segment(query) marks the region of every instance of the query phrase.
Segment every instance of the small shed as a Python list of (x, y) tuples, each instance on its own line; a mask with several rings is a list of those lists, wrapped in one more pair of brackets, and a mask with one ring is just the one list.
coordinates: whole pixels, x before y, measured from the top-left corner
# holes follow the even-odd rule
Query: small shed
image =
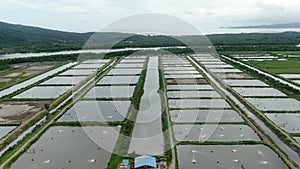
[(147, 156), (143, 155), (145, 156), (142, 156), (135, 158), (134, 163), (134, 168), (137, 169), (153, 168), (156, 168), (156, 159), (155, 157)]

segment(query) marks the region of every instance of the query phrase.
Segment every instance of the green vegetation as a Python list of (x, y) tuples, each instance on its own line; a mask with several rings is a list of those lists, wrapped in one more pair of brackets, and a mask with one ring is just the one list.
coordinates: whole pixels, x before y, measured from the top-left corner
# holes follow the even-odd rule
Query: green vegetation
[(160, 56), (159, 61), (159, 89), (161, 98), (162, 112), (161, 119), (162, 127), (162, 131), (164, 136), (165, 144), (164, 151), (165, 149), (165, 156), (167, 160), (168, 165), (171, 163), (172, 159), (172, 149), (170, 141), (170, 134), (169, 129), (170, 131), (169, 125), (169, 121), (168, 116), (169, 116), (167, 107), (166, 88), (164, 76), (164, 73), (161, 58)]
[(225, 63), (226, 62), (241, 70), (242, 70), (248, 74), (256, 78), (257, 78), (275, 88), (276, 88), (280, 90), (286, 94), (299, 100), (300, 98), (300, 91), (278, 81), (273, 79), (273, 78), (266, 76), (258, 72), (241, 65), (237, 63), (235, 63), (229, 60), (225, 59)]
[(285, 73), (300, 73), (300, 58), (296, 58), (298, 59), (280, 60), (275, 60), (257, 61), (248, 61), (247, 64), (249, 64), (264, 71), (274, 74)]
[(207, 36), (211, 41), (217, 50), (218, 51), (299, 51), (299, 48), (295, 46), (298, 45), (300, 40), (300, 33), (296, 32), (286, 32), (282, 33), (253, 33), (231, 34), (223, 34), (209, 35)]
[(150, 36), (151, 35), (146, 36), (142, 35), (133, 35), (126, 38), (124, 39), (112, 47), (114, 49), (119, 48), (138, 47), (160, 47), (179, 46), (184, 46), (186, 45), (182, 42), (173, 37), (164, 35)]
[[(299, 51), (298, 45), (300, 40), (300, 33), (296, 32), (272, 33), (252, 33), (230, 34), (219, 34), (203, 36), (190, 35), (188, 36), (168, 36), (162, 35), (150, 36), (111, 32), (103, 32), (75, 33), (58, 31), (27, 26), (16, 25), (0, 22), (0, 32), (6, 32), (4, 33), (0, 33), (0, 54), (10, 53), (41, 52), (47, 52), (67, 50), (79, 50), (83, 48), (88, 49), (114, 48), (137, 47), (180, 46), (186, 46), (186, 44), (199, 46), (199, 42), (209, 42), (208, 38), (218, 51)], [(90, 37), (92, 39), (88, 41)]]

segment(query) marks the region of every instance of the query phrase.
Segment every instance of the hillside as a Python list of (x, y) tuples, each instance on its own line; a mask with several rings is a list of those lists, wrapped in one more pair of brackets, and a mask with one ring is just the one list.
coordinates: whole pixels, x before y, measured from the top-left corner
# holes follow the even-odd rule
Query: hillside
[[(66, 50), (77, 50), (81, 49), (89, 38), (89, 46), (84, 46), (88, 48), (113, 48), (136, 47), (147, 47), (170, 46), (180, 46), (184, 45), (182, 42), (188, 42), (189, 45), (197, 41), (196, 46), (199, 41), (200, 36), (185, 36), (173, 37), (161, 35), (154, 36), (136, 35), (124, 33), (108, 32), (103, 32), (95, 34), (93, 32), (87, 33), (79, 33), (65, 32), (34, 27), (11, 24), (0, 22), (0, 54), (24, 52), (46, 52)], [(238, 50), (299, 50), (297, 46), (300, 42), (300, 32), (285, 32), (283, 33), (258, 33), (226, 34), (206, 35), (215, 46), (218, 51)], [(180, 43), (177, 39), (182, 40)], [(120, 43), (119, 40), (123, 40)], [(93, 38), (90, 39), (91, 35)]]

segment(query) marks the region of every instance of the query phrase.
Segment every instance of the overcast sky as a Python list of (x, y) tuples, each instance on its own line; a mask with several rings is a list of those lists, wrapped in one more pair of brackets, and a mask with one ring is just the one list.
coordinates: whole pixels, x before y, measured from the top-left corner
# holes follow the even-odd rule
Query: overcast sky
[(190, 23), (203, 32), (210, 32), (214, 29), (223, 26), (257, 25), (266, 24), (296, 22), (300, 21), (300, 0), (239, 0), (235, 1), (231, 0), (186, 0), (182, 1), (172, 0), (0, 0), (0, 21), (29, 25), (68, 31), (84, 32), (100, 30), (103, 27), (123, 17), (146, 12), (167, 14), (178, 17)]

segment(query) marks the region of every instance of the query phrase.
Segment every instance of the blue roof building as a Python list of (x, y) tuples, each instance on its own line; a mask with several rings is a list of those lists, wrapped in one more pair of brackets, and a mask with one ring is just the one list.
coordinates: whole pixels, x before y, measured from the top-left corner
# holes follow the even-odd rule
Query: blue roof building
[(155, 157), (147, 156), (143, 156), (135, 158), (134, 163), (134, 167), (135, 169), (144, 168), (156, 168), (156, 159)]

